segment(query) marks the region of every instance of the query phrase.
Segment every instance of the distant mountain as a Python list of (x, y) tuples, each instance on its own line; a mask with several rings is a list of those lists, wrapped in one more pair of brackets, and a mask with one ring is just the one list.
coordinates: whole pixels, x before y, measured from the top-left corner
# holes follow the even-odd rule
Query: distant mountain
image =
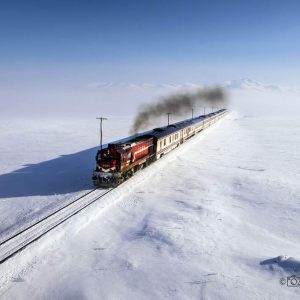
[[(115, 83), (111, 82), (105, 83), (93, 82), (88, 84), (88, 88), (98, 89), (121, 88), (125, 89), (150, 90), (182, 90), (196, 89), (205, 86), (200, 84), (191, 82), (181, 83), (123, 83), (119, 82)], [(286, 92), (300, 92), (300, 89), (283, 86), (263, 84), (263, 83), (246, 78), (228, 81), (219, 85), (229, 89), (250, 90), (263, 91)]]
[(189, 82), (183, 83), (131, 83), (115, 83), (111, 82), (107, 83), (92, 82), (88, 84), (89, 89), (90, 88), (96, 89), (109, 88), (120, 88), (141, 89), (183, 89), (198, 88), (202, 87), (202, 85), (194, 83)]
[(268, 85), (246, 78), (242, 78), (244, 79), (233, 80), (225, 82), (222, 86), (231, 89), (253, 90), (262, 91), (284, 91), (295, 92), (299, 92), (299, 89), (295, 88), (288, 87), (275, 85)]

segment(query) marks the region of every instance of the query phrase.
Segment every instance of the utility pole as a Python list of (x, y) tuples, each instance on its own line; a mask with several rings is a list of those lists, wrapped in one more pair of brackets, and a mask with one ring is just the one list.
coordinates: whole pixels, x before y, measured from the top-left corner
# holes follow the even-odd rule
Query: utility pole
[(169, 125), (169, 118), (171, 114), (172, 113), (167, 113), (168, 117), (168, 127)]
[(194, 109), (192, 107), (192, 120), (193, 118)]
[(99, 117), (95, 119), (98, 119), (100, 122), (100, 150), (102, 150), (102, 124), (103, 120), (107, 120), (107, 118)]

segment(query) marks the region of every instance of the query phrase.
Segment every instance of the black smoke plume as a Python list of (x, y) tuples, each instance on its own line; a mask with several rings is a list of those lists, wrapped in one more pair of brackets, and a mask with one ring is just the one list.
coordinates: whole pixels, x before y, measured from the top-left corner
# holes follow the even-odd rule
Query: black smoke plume
[(207, 107), (224, 107), (227, 101), (227, 96), (224, 89), (219, 87), (215, 87), (211, 88), (201, 88), (194, 92), (184, 93), (179, 93), (164, 97), (161, 98), (158, 102), (146, 105), (142, 107), (135, 118), (134, 122), (131, 129), (131, 134), (135, 134), (139, 131), (147, 129), (150, 125), (155, 123), (156, 120), (164, 116), (168, 113), (170, 113), (175, 116), (183, 116), (191, 112), (192, 109), (200, 106)]

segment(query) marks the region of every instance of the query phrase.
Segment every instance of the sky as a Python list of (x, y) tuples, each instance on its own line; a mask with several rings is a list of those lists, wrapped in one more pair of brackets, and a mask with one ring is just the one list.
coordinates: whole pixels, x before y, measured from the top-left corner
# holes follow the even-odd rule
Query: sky
[(60, 101), (77, 97), (80, 102), (85, 96), (89, 97), (86, 90), (92, 83), (178, 83), (187, 82), (211, 84), (245, 77), (271, 84), (300, 86), (300, 1), (255, 0), (249, 1), (230, 0), (192, 1), (161, 0), (157, 1), (118, 1), (75, 1), (57, 0), (47, 1), (0, 1), (0, 104), (6, 101), (18, 103), (38, 99), (46, 104), (55, 98)]

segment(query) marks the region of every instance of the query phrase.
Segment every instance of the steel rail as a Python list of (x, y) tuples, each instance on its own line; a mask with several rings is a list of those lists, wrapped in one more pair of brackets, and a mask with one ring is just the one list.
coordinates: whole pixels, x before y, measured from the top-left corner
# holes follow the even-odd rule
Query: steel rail
[(96, 188), (86, 193), (78, 198), (68, 203), (64, 206), (54, 211), (40, 219), (36, 222), (21, 230), (20, 231), (13, 234), (4, 240), (0, 242), (0, 247), (7, 242), (12, 239), (21, 234), (27, 230), (45, 220), (61, 210), (71, 205), (79, 200), (84, 197), (90, 194), (96, 190), (98, 189)]
[(92, 190), (71, 202), (41, 219), (37, 222), (31, 225), (17, 233), (11, 236), (4, 241), (0, 243), (0, 264), (1, 264), (22, 250), (29, 245), (36, 241), (47, 233), (66, 221), (107, 194), (115, 188), (110, 188), (103, 193), (99, 195), (96, 194), (94, 197), (91, 197), (92, 193), (100, 189), (97, 188)]

